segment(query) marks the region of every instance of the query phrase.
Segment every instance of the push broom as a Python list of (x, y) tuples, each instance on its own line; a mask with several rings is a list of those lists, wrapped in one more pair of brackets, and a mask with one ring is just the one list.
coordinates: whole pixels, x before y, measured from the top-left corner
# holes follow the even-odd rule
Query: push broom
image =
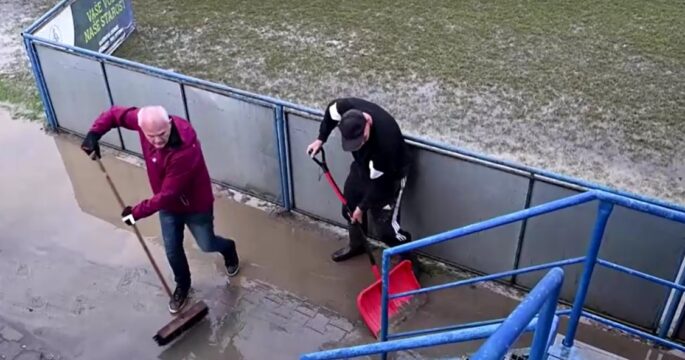
[[(159, 346), (163, 346), (171, 342), (204, 318), (208, 313), (208, 307), (204, 301), (198, 301), (194, 305), (178, 314), (175, 318), (162, 328), (154, 335), (153, 339)], [(138, 240), (146, 254), (168, 296), (171, 298), (172, 294), (170, 289), (143, 239), (139, 230), (135, 224), (132, 226)], [(125, 205), (112, 180), (99, 157), (94, 157), (97, 162), (118, 202), (123, 209)]]

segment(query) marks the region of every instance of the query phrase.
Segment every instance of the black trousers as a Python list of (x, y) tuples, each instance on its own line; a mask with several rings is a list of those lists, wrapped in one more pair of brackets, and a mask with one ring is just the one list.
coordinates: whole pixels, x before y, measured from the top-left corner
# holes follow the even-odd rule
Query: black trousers
[[(411, 241), (411, 236), (408, 232), (401, 228), (400, 221), (401, 200), (406, 179), (387, 183), (391, 189), (387, 189), (387, 198), (369, 209), (363, 215), (363, 220), (361, 227), (356, 224), (350, 224), (350, 219), (343, 205), (342, 211), (343, 216), (348, 222), (349, 235), (351, 248), (357, 248), (364, 245), (364, 237), (372, 228), (379, 239), (390, 247)], [(359, 166), (356, 162), (352, 162), (348, 176), (345, 182), (343, 192), (352, 213), (362, 200), (370, 184), (371, 180), (365, 177)], [(369, 220), (374, 221), (370, 228)]]

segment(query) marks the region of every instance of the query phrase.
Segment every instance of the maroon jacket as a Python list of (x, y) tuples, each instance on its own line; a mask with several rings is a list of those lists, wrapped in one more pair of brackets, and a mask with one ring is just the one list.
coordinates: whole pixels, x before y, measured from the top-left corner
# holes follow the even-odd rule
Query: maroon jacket
[(164, 148), (156, 149), (146, 138), (138, 124), (138, 108), (114, 106), (108, 110), (102, 113), (95, 121), (90, 130), (98, 134), (103, 135), (114, 127), (121, 127), (138, 132), (147, 169), (148, 177), (154, 196), (141, 202), (132, 209), (132, 214), (135, 219), (141, 219), (149, 216), (160, 210), (164, 210), (176, 213), (185, 213), (204, 212), (212, 209), (214, 198), (209, 174), (203, 156), (200, 144), (195, 132), (188, 121), (176, 116), (171, 116), (173, 122), (171, 135), (168, 143)]

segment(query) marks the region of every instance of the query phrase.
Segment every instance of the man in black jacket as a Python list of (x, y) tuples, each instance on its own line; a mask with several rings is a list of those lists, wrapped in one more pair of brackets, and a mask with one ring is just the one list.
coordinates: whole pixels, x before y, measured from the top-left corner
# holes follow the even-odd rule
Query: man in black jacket
[(376, 222), (381, 240), (391, 247), (411, 240), (410, 234), (402, 229), (399, 224), (401, 196), (405, 185), (410, 162), (409, 151), (397, 122), (386, 110), (374, 103), (358, 98), (341, 98), (333, 101), (327, 106), (317, 139), (307, 147), (307, 153), (314, 157), (337, 125), (342, 135), (342, 147), (344, 151), (352, 152), (354, 159), (344, 186), (344, 195), (348, 202), (348, 206), (353, 213), (349, 217), (343, 206), (343, 215), (348, 221), (349, 245), (331, 254), (334, 262), (343, 261), (360, 254), (364, 252), (364, 233), (353, 223), (358, 223), (364, 226), (364, 231), (368, 231), (367, 211)]

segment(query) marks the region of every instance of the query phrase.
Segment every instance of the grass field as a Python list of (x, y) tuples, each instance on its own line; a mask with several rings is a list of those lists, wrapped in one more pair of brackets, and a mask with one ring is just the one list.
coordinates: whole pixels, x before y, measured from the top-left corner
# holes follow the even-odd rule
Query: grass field
[(351, 94), (376, 100), (396, 114), (406, 132), (426, 136), (477, 151), (684, 203), (685, 189), (682, 185), (685, 125), (685, 16), (685, 3), (673, 1), (612, 0), (504, 1), (344, 1), (315, 0), (301, 1), (194, 1), (145, 0), (133, 1), (140, 30), (117, 55), (241, 88), (320, 108), (332, 98)]
[(377, 101), (396, 115), (406, 133), (425, 136), (480, 152), (633, 191), (685, 203), (685, 187), (682, 180), (685, 169), (685, 1), (629, 0), (484, 1), (480, 0), (418, 2), (409, 0), (349, 1), (318, 0), (276, 1), (199, 0), (194, 2), (174, 0), (133, 0), (139, 30), (115, 55), (319, 108), (333, 97), (355, 95)]
[(29, 2), (0, 0), (0, 14), (3, 14), (3, 20), (0, 24), (0, 103), (10, 108), (14, 117), (36, 120), (44, 117), (43, 108), (35, 85), (35, 81), (30, 71), (25, 53), (21, 36), (21, 30), (36, 19), (52, 5), (52, 1), (36, 0)]

